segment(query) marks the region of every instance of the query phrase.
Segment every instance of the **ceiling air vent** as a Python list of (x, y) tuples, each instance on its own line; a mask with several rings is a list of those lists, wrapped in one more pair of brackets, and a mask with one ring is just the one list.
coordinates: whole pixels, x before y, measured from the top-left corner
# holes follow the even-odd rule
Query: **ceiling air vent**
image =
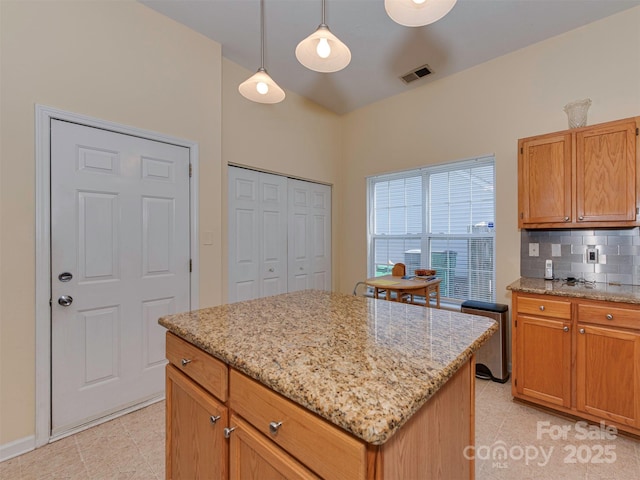
[(424, 77), (432, 73), (431, 69), (426, 63), (425, 65), (418, 67), (410, 72), (400, 77), (402, 81), (406, 84), (408, 84), (414, 81)]

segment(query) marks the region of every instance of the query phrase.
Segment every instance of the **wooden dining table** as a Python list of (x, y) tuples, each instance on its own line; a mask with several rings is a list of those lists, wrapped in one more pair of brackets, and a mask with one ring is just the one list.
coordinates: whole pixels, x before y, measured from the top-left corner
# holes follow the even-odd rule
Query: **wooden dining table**
[(374, 288), (374, 298), (378, 299), (381, 292), (386, 292), (385, 299), (393, 301), (408, 303), (414, 303), (413, 296), (424, 296), (426, 301), (426, 306), (429, 306), (430, 295), (435, 292), (436, 308), (440, 308), (440, 287), (441, 279), (437, 278), (431, 280), (416, 277), (410, 278), (404, 278), (400, 276), (387, 275), (369, 278), (365, 282), (365, 284)]

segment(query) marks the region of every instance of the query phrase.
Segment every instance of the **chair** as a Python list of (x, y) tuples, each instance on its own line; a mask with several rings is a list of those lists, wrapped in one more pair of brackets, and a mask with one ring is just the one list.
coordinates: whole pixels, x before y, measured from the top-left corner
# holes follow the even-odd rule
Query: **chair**
[(396, 263), (393, 267), (392, 271), (392, 275), (395, 276), (405, 276), (406, 274), (406, 268), (405, 264), (401, 263)]

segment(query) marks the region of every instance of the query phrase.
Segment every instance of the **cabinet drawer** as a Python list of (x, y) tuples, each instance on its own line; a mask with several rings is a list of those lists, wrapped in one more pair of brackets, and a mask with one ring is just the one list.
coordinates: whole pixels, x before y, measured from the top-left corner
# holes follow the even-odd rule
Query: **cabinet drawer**
[(228, 383), (227, 366), (222, 362), (196, 347), (167, 331), (166, 342), (166, 354), (168, 361), (207, 390), (213, 395), (223, 402), (227, 401), (228, 389)]
[(518, 313), (524, 313), (534, 315), (564, 319), (571, 319), (571, 302), (569, 301), (546, 299), (548, 298), (518, 296), (517, 301), (517, 309)]
[(609, 306), (602, 306), (587, 304), (578, 304), (578, 321), (581, 323), (589, 323), (617, 327), (635, 329), (640, 329), (640, 310), (613, 307)]
[[(366, 471), (366, 449), (365, 444), (307, 410), (265, 387), (231, 368), (230, 377), (230, 407), (262, 433), (320, 476), (324, 478), (364, 479)], [(280, 423), (275, 434), (270, 431), (271, 422)]]

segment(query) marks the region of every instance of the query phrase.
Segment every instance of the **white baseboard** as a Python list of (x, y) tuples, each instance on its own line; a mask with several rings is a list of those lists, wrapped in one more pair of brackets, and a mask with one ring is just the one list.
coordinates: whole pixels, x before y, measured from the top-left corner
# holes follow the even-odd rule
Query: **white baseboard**
[(35, 449), (35, 434), (27, 437), (10, 442), (5, 444), (0, 445), (0, 462), (7, 460), (20, 455), (31, 451)]

